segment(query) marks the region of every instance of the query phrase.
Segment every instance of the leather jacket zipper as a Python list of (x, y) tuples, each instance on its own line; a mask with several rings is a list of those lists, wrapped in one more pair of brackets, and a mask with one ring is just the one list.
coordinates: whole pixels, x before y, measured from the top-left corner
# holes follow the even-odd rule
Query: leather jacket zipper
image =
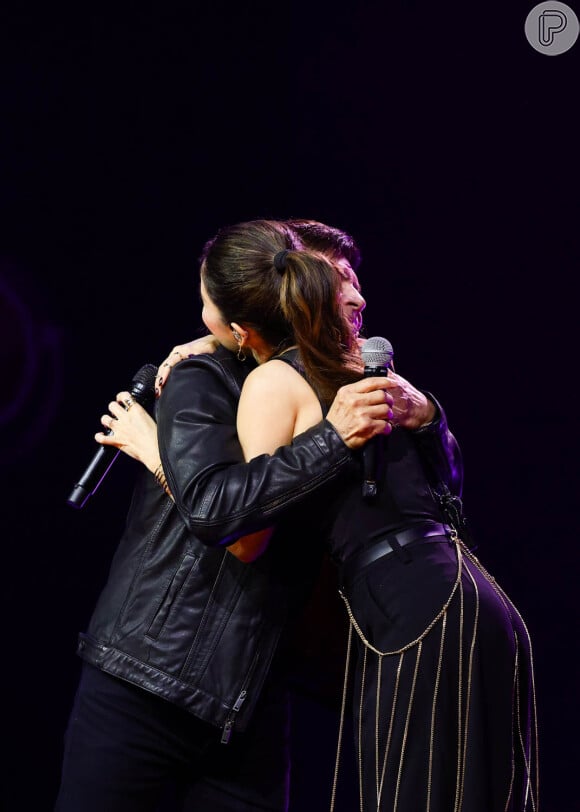
[(226, 744), (229, 742), (236, 715), (239, 711), (247, 695), (247, 690), (243, 689), (240, 693), (224, 725), (221, 738), (221, 743)]

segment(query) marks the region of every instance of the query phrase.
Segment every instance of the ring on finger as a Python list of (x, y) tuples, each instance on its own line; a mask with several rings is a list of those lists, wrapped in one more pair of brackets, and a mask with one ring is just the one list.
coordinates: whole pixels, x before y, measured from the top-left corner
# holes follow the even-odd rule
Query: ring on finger
[(130, 396), (124, 400), (125, 406), (128, 411), (135, 402), (135, 400)]

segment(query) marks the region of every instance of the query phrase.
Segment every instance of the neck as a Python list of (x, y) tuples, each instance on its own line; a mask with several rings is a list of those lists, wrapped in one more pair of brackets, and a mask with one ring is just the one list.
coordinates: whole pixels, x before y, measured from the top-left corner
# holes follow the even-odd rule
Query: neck
[(258, 364), (264, 363), (274, 357), (282, 354), (296, 347), (296, 344), (290, 344), (291, 339), (286, 338), (274, 346), (266, 343), (261, 340), (255, 342), (252, 347), (252, 354)]

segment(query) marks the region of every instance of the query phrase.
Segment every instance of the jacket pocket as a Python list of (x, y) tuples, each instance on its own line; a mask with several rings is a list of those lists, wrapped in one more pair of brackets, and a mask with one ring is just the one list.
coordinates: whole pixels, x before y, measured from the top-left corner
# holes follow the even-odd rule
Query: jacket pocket
[(147, 631), (147, 636), (153, 639), (157, 639), (160, 634), (175, 601), (188, 577), (192, 570), (196, 567), (199, 560), (199, 556), (191, 554), (185, 554), (182, 559), (180, 564), (173, 577), (168, 584), (159, 606)]

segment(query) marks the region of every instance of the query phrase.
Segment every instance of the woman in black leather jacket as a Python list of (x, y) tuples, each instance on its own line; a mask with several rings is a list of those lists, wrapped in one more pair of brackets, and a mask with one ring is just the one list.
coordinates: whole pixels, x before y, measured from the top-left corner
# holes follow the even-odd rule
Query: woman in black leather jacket
[[(156, 482), (157, 458), (139, 471), (124, 532), (111, 565), (109, 577), (77, 649), (85, 664), (66, 735), (62, 782), (56, 806), (57, 812), (157, 810), (170, 781), (178, 808), (201, 810), (287, 810), (288, 802), (287, 631), (302, 607), (317, 573), (322, 550), (315, 528), (308, 536), (300, 527), (301, 539), (311, 541), (308, 561), (297, 561), (289, 544), (298, 525), (290, 521), (257, 563), (246, 566), (225, 548), (241, 534), (227, 528), (251, 512), (267, 523), (289, 516), (315, 493), (329, 492), (354, 464), (351, 449), (384, 429), (392, 398), (384, 396), (385, 381), (365, 380), (341, 390), (325, 419), (296, 440), (293, 446), (245, 466), (236, 433), (235, 418), (241, 386), (252, 365), (223, 347), (213, 354), (187, 358), (175, 368), (155, 409), (159, 448), (174, 498)], [(440, 464), (452, 482), (460, 459), (441, 410), (402, 380), (400, 398), (410, 401), (401, 418), (416, 427), (436, 417), (419, 435), (427, 453)], [(113, 437), (100, 438), (130, 451), (123, 438), (124, 419), (147, 422), (148, 414), (137, 403), (118, 416)], [(352, 313), (359, 313), (365, 302), (349, 285)]]

